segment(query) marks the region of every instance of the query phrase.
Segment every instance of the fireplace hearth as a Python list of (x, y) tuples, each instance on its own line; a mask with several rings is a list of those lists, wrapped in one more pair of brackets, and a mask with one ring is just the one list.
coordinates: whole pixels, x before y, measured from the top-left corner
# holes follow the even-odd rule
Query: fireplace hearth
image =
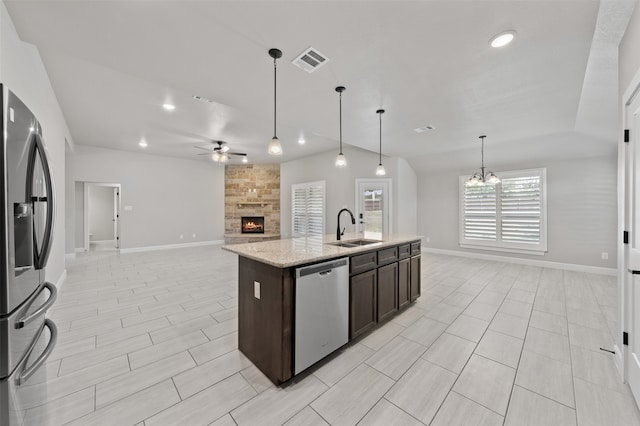
[(264, 233), (264, 216), (247, 216), (241, 218), (241, 231), (243, 234), (247, 234)]

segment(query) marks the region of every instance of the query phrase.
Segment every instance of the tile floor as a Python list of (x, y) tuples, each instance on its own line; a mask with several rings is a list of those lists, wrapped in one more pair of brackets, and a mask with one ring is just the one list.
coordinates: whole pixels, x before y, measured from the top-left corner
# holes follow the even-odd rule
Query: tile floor
[(604, 276), (439, 255), (423, 255), (422, 297), (396, 318), (340, 350), (284, 387), (274, 387), (237, 349), (237, 257), (214, 247), (128, 254), (97, 252), (80, 256), (68, 266), (68, 278), (50, 315), (60, 329), (58, 344), (47, 365), (47, 380), (29, 385), (46, 391), (49, 400), (43, 405), (28, 400), (29, 387), (25, 388), (25, 401), (33, 406), (25, 416), (28, 425), (329, 425), (640, 425), (640, 415), (627, 386), (620, 383), (611, 356), (598, 347), (612, 348), (611, 335), (615, 318), (615, 278)]

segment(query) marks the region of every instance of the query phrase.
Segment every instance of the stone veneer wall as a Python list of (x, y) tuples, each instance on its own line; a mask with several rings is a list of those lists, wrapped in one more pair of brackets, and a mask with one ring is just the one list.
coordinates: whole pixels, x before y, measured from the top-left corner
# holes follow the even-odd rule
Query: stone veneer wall
[[(280, 165), (225, 165), (225, 234), (241, 234), (241, 216), (265, 216), (265, 234), (280, 234)], [(238, 206), (243, 203), (264, 203), (264, 206), (250, 204)], [(246, 234), (256, 236), (261, 234)]]

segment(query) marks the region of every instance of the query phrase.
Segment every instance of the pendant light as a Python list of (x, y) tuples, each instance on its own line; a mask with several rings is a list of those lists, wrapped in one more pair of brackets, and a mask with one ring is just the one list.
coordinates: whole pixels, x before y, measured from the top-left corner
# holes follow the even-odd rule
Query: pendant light
[(466, 186), (482, 186), (488, 184), (495, 185), (501, 181), (491, 170), (485, 173), (484, 158), (484, 139), (487, 135), (478, 136), (481, 140), (481, 166), (480, 170), (472, 175), (465, 183)]
[(379, 156), (379, 164), (376, 170), (376, 175), (378, 176), (382, 176), (386, 175), (386, 171), (382, 163), (381, 157), (382, 145), (382, 127), (381, 120), (382, 114), (386, 111), (382, 109), (380, 109), (375, 112), (379, 114), (380, 132)]
[(347, 89), (343, 86), (339, 86), (335, 88), (335, 91), (339, 93), (339, 113), (340, 121), (339, 119), (340, 135), (340, 150), (335, 162), (335, 166), (339, 168), (343, 168), (347, 166), (347, 161), (342, 151), (342, 105), (341, 107), (342, 93)]
[(273, 48), (269, 50), (269, 54), (274, 60), (274, 135), (269, 145), (268, 150), (269, 155), (282, 155), (282, 147), (280, 142), (276, 134), (276, 91), (277, 85), (276, 72), (277, 66), (276, 62), (278, 58), (282, 57), (282, 52), (278, 49)]

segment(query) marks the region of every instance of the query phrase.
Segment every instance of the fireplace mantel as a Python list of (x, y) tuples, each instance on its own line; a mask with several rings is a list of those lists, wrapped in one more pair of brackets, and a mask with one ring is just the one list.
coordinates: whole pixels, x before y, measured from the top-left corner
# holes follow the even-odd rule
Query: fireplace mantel
[(271, 203), (265, 202), (240, 202), (236, 204), (238, 207), (251, 206), (259, 206), (264, 207)]

